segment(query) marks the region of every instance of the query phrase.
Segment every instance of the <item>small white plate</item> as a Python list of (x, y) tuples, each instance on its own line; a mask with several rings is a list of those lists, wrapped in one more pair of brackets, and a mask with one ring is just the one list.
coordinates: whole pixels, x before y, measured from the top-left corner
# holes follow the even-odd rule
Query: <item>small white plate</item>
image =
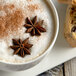
[(76, 57), (76, 48), (71, 48), (68, 44), (64, 38), (63, 33), (63, 29), (64, 25), (63, 27), (64, 24), (65, 16), (67, 5), (60, 4), (56, 1), (58, 0), (53, 0), (54, 3), (58, 11), (59, 16), (60, 20), (60, 29), (58, 38), (54, 47), (52, 50), (53, 51), (49, 53), (46, 57), (46, 58), (43, 59), (39, 64), (32, 68), (25, 71), (19, 72), (8, 72), (0, 71), (0, 76), (35, 76), (41, 73), (54, 67), (66, 61), (75, 57)]

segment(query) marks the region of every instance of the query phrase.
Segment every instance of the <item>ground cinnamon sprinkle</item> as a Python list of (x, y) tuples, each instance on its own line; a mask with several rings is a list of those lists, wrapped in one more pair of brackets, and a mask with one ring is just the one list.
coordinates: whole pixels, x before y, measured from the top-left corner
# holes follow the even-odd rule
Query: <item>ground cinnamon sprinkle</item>
[(30, 11), (34, 11), (38, 9), (39, 9), (39, 8), (38, 4), (30, 4), (29, 6), (28, 4), (28, 8)]
[(33, 0), (27, 0), (29, 2)]
[(8, 5), (5, 5), (4, 8), (7, 8), (12, 9), (16, 7), (12, 4)]
[[(4, 16), (0, 16), (0, 38), (2, 38), (8, 35), (10, 35), (8, 34), (14, 32), (12, 31), (17, 31), (18, 28), (20, 28), (22, 23), (24, 19), (24, 17), (21, 9), (19, 9), (13, 10), (12, 14), (11, 12), (8, 11), (12, 11), (13, 7), (14, 9), (14, 5), (6, 5), (4, 6), (0, 6), (0, 10), (5, 12), (7, 14)], [(6, 10), (5, 8), (6, 6)], [(8, 10), (9, 9), (11, 10)], [(8, 32), (9, 31), (11, 32)]]

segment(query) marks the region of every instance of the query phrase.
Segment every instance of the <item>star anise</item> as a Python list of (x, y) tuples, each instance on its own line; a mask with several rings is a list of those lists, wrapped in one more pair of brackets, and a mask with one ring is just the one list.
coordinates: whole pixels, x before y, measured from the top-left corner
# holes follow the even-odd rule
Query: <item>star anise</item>
[(37, 21), (37, 16), (35, 16), (32, 20), (27, 17), (26, 20), (26, 24), (24, 26), (27, 28), (26, 33), (29, 33), (33, 36), (37, 35), (38, 36), (42, 35), (41, 34), (41, 32), (46, 32), (46, 29), (41, 26), (43, 24), (43, 20), (42, 20), (38, 22)]
[(29, 50), (33, 45), (28, 43), (29, 38), (25, 39), (23, 42), (21, 39), (15, 40), (17, 39), (13, 39), (13, 46), (9, 46), (14, 50), (14, 54), (16, 54), (22, 57), (23, 57), (27, 54), (30, 54), (30, 50)]

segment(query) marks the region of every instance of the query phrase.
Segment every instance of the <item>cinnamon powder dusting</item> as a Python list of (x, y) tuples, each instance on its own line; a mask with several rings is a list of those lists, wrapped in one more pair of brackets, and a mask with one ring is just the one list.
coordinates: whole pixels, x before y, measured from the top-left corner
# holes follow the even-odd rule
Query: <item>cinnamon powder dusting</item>
[(12, 9), (16, 7), (12, 4), (10, 5), (5, 5), (4, 8), (7, 8)]
[[(8, 36), (8, 35), (13, 33), (13, 32), (18, 30), (18, 28), (20, 28), (22, 23), (24, 19), (24, 17), (21, 9), (11, 10), (14, 9), (16, 7), (13, 5), (6, 5), (4, 6), (0, 6), (0, 11), (2, 11), (6, 13), (6, 15), (4, 16), (0, 16), (0, 38), (2, 38)], [(6, 6), (6, 10), (5, 8)], [(9, 8), (10, 10), (8, 10)], [(11, 11), (12, 11), (12, 12), (11, 13)]]
[(39, 8), (38, 4), (30, 4), (29, 6), (28, 4), (28, 8), (30, 11), (34, 11), (38, 9), (39, 9)]
[(28, 0), (26, 1), (31, 2), (33, 0)]

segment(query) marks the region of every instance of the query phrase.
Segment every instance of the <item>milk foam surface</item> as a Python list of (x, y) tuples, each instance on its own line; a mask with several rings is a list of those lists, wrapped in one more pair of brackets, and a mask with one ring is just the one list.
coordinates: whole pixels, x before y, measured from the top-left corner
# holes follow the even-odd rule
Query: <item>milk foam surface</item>
[[(12, 10), (8, 9), (9, 13), (15, 11), (15, 10), (20, 9), (22, 11), (23, 15), (23, 20), (20, 25), (22, 26), (18, 26), (18, 27), (17, 31), (13, 31), (13, 33), (10, 32), (10, 28), (8, 31), (8, 35), (3, 37), (4, 38), (0, 38), (0, 61), (2, 61), (12, 63), (23, 63), (31, 60), (36, 58), (40, 55), (45, 52), (45, 51), (48, 47), (51, 42), (53, 35), (54, 31), (53, 33), (54, 27), (51, 14), (50, 12), (50, 18), (46, 6), (47, 6), (43, 0), (0, 0), (0, 5), (4, 6), (5, 5), (9, 5), (11, 4), (15, 6)], [(28, 18), (32, 17), (31, 18), (35, 16), (39, 17), (38, 18), (38, 20), (44, 20), (44, 22), (43, 27), (46, 28), (47, 32), (40, 34), (42, 35), (38, 37), (36, 36), (31, 37), (33, 36), (29, 36), (31, 35), (29, 33), (25, 33), (26, 29), (24, 26), (23, 28), (23, 26), (25, 22), (26, 17), (30, 17)], [(8, 47), (14, 44), (12, 44), (12, 39), (15, 38), (13, 39), (17, 39), (21, 38), (23, 40), (29, 37), (29, 43), (33, 44), (33, 47), (31, 49), (31, 55), (27, 55), (23, 58), (22, 58), (17, 55), (13, 55), (13, 50), (10, 48)], [(6, 12), (5, 12), (2, 10), (0, 10), (0, 17), (2, 16), (6, 16)], [(13, 7), (12, 5), (11, 9)]]

